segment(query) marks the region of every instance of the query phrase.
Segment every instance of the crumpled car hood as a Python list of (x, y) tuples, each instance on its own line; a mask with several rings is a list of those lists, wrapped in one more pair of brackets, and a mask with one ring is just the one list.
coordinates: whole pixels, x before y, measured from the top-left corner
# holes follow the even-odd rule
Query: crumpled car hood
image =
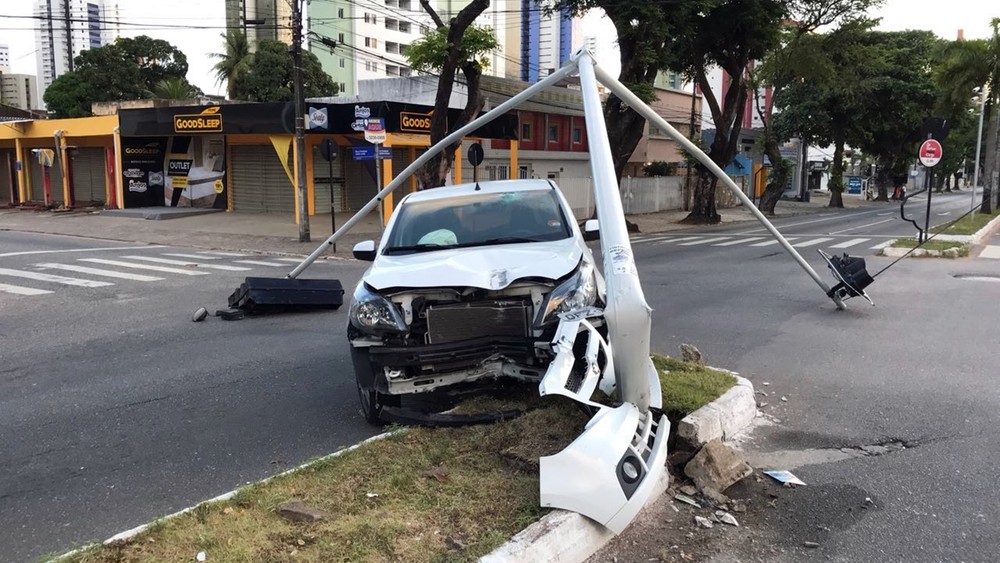
[(554, 279), (561, 278), (575, 269), (582, 257), (583, 250), (574, 237), (556, 241), (512, 244), (442, 250), (402, 255), (379, 255), (364, 277), (365, 283), (377, 290), (395, 287), (419, 288), (442, 287), (472, 287), (495, 290), (502, 289), (519, 279), (531, 277)]

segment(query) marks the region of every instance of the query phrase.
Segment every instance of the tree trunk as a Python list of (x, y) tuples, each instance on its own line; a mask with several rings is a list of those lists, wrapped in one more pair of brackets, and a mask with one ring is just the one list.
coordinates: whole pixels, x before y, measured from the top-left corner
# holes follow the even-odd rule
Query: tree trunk
[(832, 164), (831, 165), (831, 175), (828, 185), (831, 195), (828, 207), (840, 208), (844, 207), (842, 194), (844, 189), (843, 178), (843, 157), (845, 141), (842, 136), (835, 139), (835, 146)]
[(718, 178), (704, 167), (698, 166), (698, 180), (693, 199), (691, 214), (680, 222), (691, 224), (715, 224), (721, 222), (721, 216), (717, 213), (715, 197)]
[(877, 189), (877, 196), (874, 201), (881, 201), (885, 202), (889, 201), (889, 192), (890, 188), (895, 188), (895, 176), (893, 172), (893, 162), (879, 160), (877, 163), (877, 168), (875, 177)]
[(780, 199), (787, 185), (789, 168), (781, 156), (779, 143), (768, 135), (764, 142), (764, 151), (772, 165), (768, 175), (768, 182), (765, 191), (761, 196), (760, 209), (765, 215), (774, 216), (776, 204)]
[(607, 100), (604, 106), (604, 116), (617, 180), (620, 184), (624, 169), (643, 135), (645, 122), (644, 118), (612, 94)]
[(998, 144), (998, 129), (1000, 129), (1000, 111), (992, 111), (992, 113), (986, 141), (985, 154), (985, 177), (982, 182), (983, 186), (982, 204), (981, 211), (988, 214), (992, 212), (992, 191), (998, 187), (996, 181), (996, 175), (999, 169), (997, 152)]

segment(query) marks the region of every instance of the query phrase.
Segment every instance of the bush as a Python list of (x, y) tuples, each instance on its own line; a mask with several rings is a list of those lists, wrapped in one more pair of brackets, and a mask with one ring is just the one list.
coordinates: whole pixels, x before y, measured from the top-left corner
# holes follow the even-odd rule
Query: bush
[(657, 161), (646, 165), (642, 168), (646, 176), (671, 176), (676, 175), (679, 163), (675, 162)]

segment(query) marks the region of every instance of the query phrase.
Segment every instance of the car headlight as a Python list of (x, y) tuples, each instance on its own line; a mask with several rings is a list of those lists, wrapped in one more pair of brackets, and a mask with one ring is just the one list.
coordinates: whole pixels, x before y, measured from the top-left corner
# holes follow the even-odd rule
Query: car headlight
[(349, 313), (349, 318), (352, 325), (360, 331), (370, 334), (388, 332), (407, 332), (407, 327), (400, 314), (390, 301), (383, 297), (368, 290), (363, 283), (360, 283), (355, 290)]
[(584, 308), (594, 306), (597, 300), (597, 283), (594, 264), (588, 261), (583, 261), (574, 275), (558, 286), (547, 296), (536, 318), (535, 326), (542, 326), (555, 320), (559, 314)]

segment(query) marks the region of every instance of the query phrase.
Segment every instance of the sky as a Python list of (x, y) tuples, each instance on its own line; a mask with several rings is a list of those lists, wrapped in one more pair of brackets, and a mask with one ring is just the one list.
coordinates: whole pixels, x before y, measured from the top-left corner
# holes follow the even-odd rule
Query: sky
[[(117, 0), (120, 18), (123, 24), (122, 35), (129, 36), (144, 34), (169, 41), (187, 55), (189, 66), (188, 80), (207, 93), (219, 94), (223, 91), (210, 71), (215, 62), (208, 54), (222, 50), (220, 34), (224, 31), (224, 0)], [(870, 15), (883, 18), (879, 29), (890, 31), (908, 29), (929, 29), (944, 39), (954, 39), (959, 28), (965, 29), (965, 38), (984, 38), (990, 35), (989, 21), (993, 17), (1000, 17), (1000, 3), (982, 0), (888, 0)], [(12, 72), (37, 75), (34, 28), (39, 24), (36, 20), (22, 18), (31, 15), (35, 0), (0, 0), (0, 44), (7, 44), (10, 49)], [(619, 66), (614, 47), (614, 28), (602, 13), (588, 14), (583, 23), (583, 33), (597, 37), (598, 61), (611, 72), (617, 72)], [(112, 0), (105, 0), (108, 8), (116, 3)]]

